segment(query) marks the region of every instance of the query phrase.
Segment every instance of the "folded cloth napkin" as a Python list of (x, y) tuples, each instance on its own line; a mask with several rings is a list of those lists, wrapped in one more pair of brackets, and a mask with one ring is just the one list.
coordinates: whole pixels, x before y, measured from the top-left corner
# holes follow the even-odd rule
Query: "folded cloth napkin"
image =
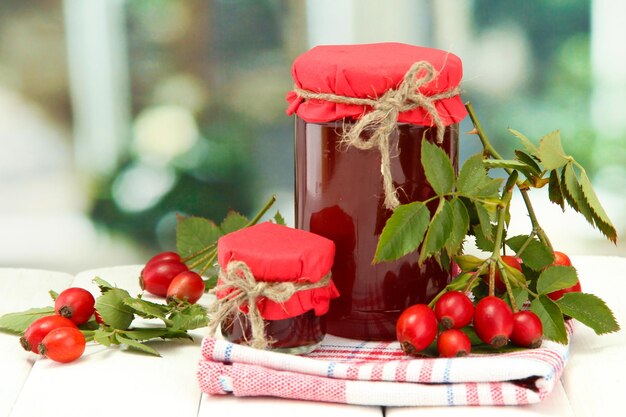
[[(317, 401), (369, 405), (392, 406), (474, 405), (519, 405), (539, 402), (548, 396), (559, 379), (568, 358), (569, 346), (547, 341), (540, 348), (496, 354), (484, 354), (458, 358), (415, 358), (405, 355), (397, 342), (368, 342), (341, 338), (328, 335), (312, 353), (300, 356), (255, 349), (208, 337), (202, 342), (202, 354), (197, 375), (202, 391), (209, 394), (232, 394), (236, 396), (270, 396)], [(572, 334), (572, 324), (568, 324), (568, 333)]]

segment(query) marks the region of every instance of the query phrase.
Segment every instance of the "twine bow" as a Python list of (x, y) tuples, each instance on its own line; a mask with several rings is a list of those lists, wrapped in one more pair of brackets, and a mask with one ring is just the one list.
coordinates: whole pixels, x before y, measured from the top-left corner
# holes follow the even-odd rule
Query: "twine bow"
[(219, 299), (210, 306), (208, 312), (211, 319), (208, 328), (209, 335), (213, 336), (217, 330), (217, 326), (225, 320), (229, 315), (241, 313), (239, 308), (247, 304), (248, 310), (247, 314), (253, 339), (248, 343), (254, 348), (265, 349), (271, 342), (264, 333), (264, 321), (257, 307), (256, 303), (259, 298), (265, 298), (278, 303), (285, 303), (298, 291), (320, 288), (328, 285), (331, 279), (330, 272), (320, 280), (314, 283), (307, 282), (303, 283), (285, 282), (264, 282), (256, 280), (247, 264), (241, 261), (232, 261), (227, 264), (226, 271), (220, 271), (220, 283), (211, 292), (213, 293), (226, 290), (232, 290), (223, 298)]
[[(430, 116), (437, 130), (437, 143), (442, 144), (444, 136), (445, 127), (435, 107), (435, 102), (440, 100), (454, 97), (460, 93), (459, 87), (430, 96), (426, 96), (419, 91), (421, 87), (432, 81), (437, 75), (433, 65), (426, 61), (418, 61), (412, 65), (397, 88), (389, 90), (379, 98), (361, 98), (337, 95), (330, 93), (320, 93), (302, 89), (296, 86), (293, 91), (301, 98), (321, 100), (335, 103), (368, 106), (374, 110), (364, 114), (355, 124), (343, 131), (343, 139), (346, 144), (362, 150), (367, 150), (377, 147), (381, 155), (381, 171), (385, 193), (385, 207), (393, 210), (400, 204), (391, 174), (389, 141), (391, 133), (397, 128), (398, 117), (400, 113), (423, 107)], [(366, 140), (361, 138), (363, 131), (372, 131), (371, 137)]]

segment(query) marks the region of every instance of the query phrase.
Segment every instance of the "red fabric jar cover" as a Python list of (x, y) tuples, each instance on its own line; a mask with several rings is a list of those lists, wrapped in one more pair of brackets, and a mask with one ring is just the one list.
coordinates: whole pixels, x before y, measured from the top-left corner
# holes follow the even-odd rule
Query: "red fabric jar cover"
[[(438, 73), (438, 77), (418, 90), (423, 94), (429, 96), (455, 88), (460, 84), (462, 77), (462, 62), (456, 55), (441, 50), (398, 43), (379, 43), (375, 44), (317, 46), (296, 58), (292, 68), (292, 76), (297, 87), (309, 91), (361, 98), (378, 98), (388, 90), (396, 88), (412, 65), (419, 61), (428, 61)], [(319, 100), (304, 100), (293, 91), (287, 93), (288, 108), (287, 115), (295, 113), (307, 122), (314, 123), (323, 123), (348, 118), (359, 118), (364, 112), (364, 106), (349, 104), (342, 104)], [(468, 114), (459, 95), (454, 97), (437, 101), (435, 107), (445, 126), (459, 122)], [(416, 108), (409, 111), (400, 113), (398, 121), (425, 126), (433, 126), (432, 117), (422, 108)]]
[[(335, 244), (330, 240), (312, 233), (279, 225), (269, 222), (265, 222), (227, 234), (218, 240), (218, 263), (224, 271), (230, 261), (242, 261), (249, 267), (256, 281), (275, 282), (307, 282), (314, 283), (319, 281), (330, 272), (335, 254)], [(257, 300), (257, 308), (265, 320), (280, 320), (297, 316), (313, 309), (318, 317), (328, 311), (330, 300), (340, 295), (331, 279), (328, 286), (307, 290), (297, 291), (284, 305), (264, 298)], [(222, 298), (229, 292), (217, 292), (217, 298)]]

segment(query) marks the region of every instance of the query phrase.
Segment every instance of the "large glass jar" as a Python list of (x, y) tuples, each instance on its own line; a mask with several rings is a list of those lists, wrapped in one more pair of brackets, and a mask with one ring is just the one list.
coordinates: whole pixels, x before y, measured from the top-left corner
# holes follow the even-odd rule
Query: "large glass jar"
[[(327, 318), (327, 333), (345, 337), (369, 340), (395, 340), (395, 323), (400, 313), (411, 304), (429, 302), (450, 280), (450, 274), (432, 259), (419, 266), (417, 251), (393, 262), (372, 264), (379, 236), (392, 211), (385, 203), (385, 191), (381, 174), (381, 152), (376, 148), (363, 150), (345, 143), (345, 135), (369, 109), (362, 107), (345, 111), (346, 104), (335, 104), (329, 112), (328, 104), (291, 96), (290, 110), (297, 115), (295, 123), (295, 181), (296, 227), (327, 237), (335, 242), (336, 252), (332, 273), (341, 297), (332, 301)], [(407, 68), (424, 56), (432, 59), (440, 78), (444, 73), (446, 82), (440, 82), (440, 88), (456, 87), (460, 81), (460, 63), (449, 58), (455, 64), (446, 70), (445, 61), (440, 62), (442, 51), (397, 44), (377, 44), (318, 48), (328, 48), (321, 57), (318, 50), (313, 58), (305, 56), (315, 52), (316, 47), (296, 60), (293, 73), (297, 88), (323, 92), (324, 86), (310, 84), (320, 81), (306, 78), (306, 62), (311, 61), (317, 65), (316, 72), (333, 71), (336, 84), (327, 86), (331, 93), (347, 95), (338, 85), (337, 74), (341, 74), (350, 86), (351, 94), (361, 97), (358, 85), (379, 85), (373, 95), (379, 97), (402, 80)], [(400, 204), (425, 200), (435, 194), (426, 180), (420, 160), (422, 139), (438, 144), (450, 157), (456, 170), (458, 155), (458, 122), (467, 114), (457, 95), (447, 99), (445, 105), (436, 107), (440, 117), (446, 120), (441, 127), (443, 137), (436, 135), (439, 131), (428, 117), (413, 111), (413, 115), (401, 113), (388, 139), (391, 157), (388, 161), (393, 182)], [(373, 65), (358, 67), (369, 54), (367, 48), (375, 48), (374, 57), (379, 61), (375, 71)], [(381, 88), (379, 80), (381, 68), (389, 68)], [(324, 65), (328, 59), (340, 61)], [(372, 132), (364, 131), (365, 141)], [(399, 65), (399, 61), (406, 61), (406, 65)], [(349, 74), (358, 74), (353, 80)]]

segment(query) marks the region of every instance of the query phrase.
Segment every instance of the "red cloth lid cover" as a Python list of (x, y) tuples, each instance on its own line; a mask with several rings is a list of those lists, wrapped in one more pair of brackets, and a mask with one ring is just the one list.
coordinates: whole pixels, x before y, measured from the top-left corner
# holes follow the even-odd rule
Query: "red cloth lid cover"
[[(279, 225), (269, 222), (265, 222), (227, 234), (218, 240), (218, 263), (224, 271), (230, 261), (242, 261), (249, 267), (256, 281), (275, 282), (317, 282), (329, 273), (333, 264), (335, 252), (335, 244), (330, 240), (312, 233)], [(257, 300), (257, 306), (264, 319), (277, 320), (296, 316), (313, 309), (317, 315), (325, 314), (328, 310), (330, 299), (338, 297), (339, 294), (332, 280), (327, 287), (298, 291), (283, 305), (264, 298)], [(223, 298), (228, 292), (218, 293), (217, 298)]]
[[(420, 61), (428, 61), (438, 74), (434, 80), (420, 88), (421, 93), (428, 96), (454, 89), (460, 84), (462, 77), (462, 64), (460, 58), (451, 53), (441, 50), (398, 43), (379, 43), (375, 44), (318, 46), (297, 57), (292, 66), (292, 76), (297, 87), (309, 91), (361, 98), (378, 98), (391, 89), (395, 89), (413, 64)], [(307, 122), (316, 123), (328, 122), (352, 117), (357, 118), (364, 113), (364, 107), (359, 105), (334, 103), (321, 100), (304, 100), (292, 91), (287, 94), (288, 107), (287, 114), (295, 113)], [(449, 98), (440, 100), (435, 103), (436, 110), (445, 126), (459, 122), (468, 114), (459, 95)], [(405, 122), (425, 126), (433, 126), (432, 118), (424, 108), (417, 108), (399, 114), (398, 122)]]

